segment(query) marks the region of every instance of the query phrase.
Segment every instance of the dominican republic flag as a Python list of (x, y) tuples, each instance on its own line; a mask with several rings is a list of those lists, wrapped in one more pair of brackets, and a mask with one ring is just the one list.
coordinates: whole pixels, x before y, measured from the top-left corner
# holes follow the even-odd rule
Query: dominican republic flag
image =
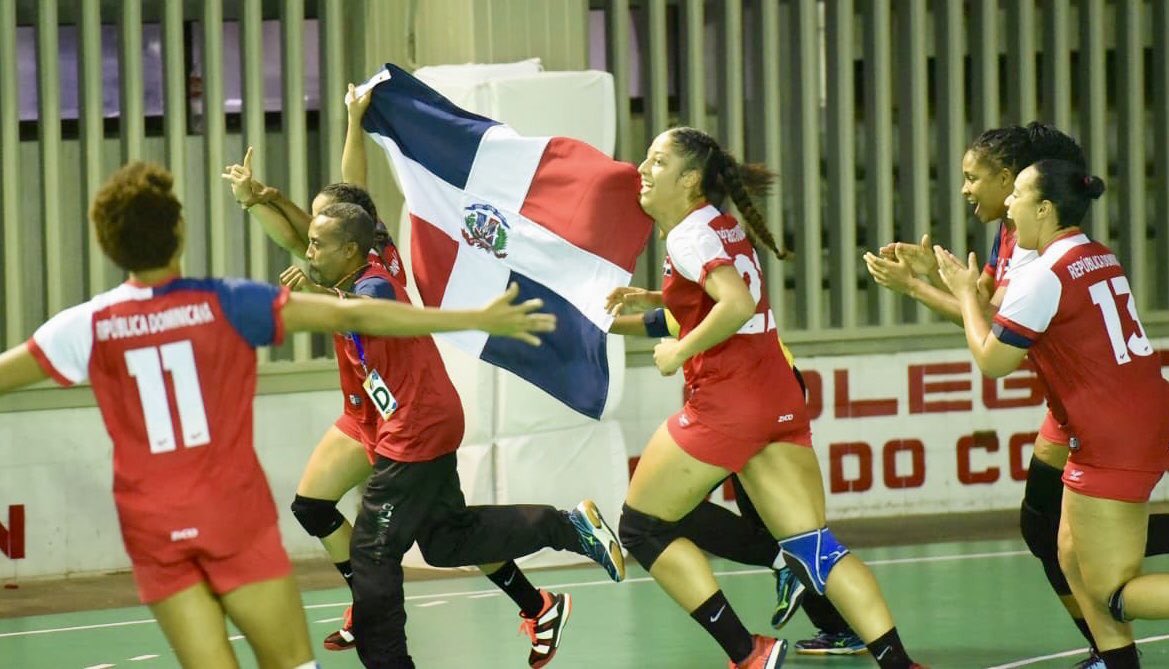
[(389, 63), (358, 92), (374, 88), (362, 127), (385, 149), (401, 184), (412, 224), (412, 268), (424, 304), (449, 308), (479, 308), (515, 282), (520, 286), (520, 299), (542, 298), (545, 310), (558, 316), (557, 331), (543, 337), (540, 348), (478, 332), (462, 332), (447, 336), (455, 345), (482, 360), (515, 373), (582, 414), (598, 419), (607, 405), (610, 378), (605, 336), (613, 318), (604, 311), (605, 296), (615, 287), (628, 285), (653, 223), (638, 206), (640, 179), (633, 165), (615, 161), (582, 141), (561, 137), (521, 137), (510, 127), (460, 108), (400, 68)]

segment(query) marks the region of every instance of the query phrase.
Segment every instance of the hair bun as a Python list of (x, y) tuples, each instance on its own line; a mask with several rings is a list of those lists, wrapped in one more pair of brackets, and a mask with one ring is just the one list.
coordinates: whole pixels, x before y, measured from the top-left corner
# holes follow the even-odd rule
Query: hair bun
[(1087, 175), (1083, 177), (1082, 184), (1083, 189), (1088, 196), (1093, 199), (1098, 199), (1105, 191), (1105, 184), (1102, 179), (1094, 175)]

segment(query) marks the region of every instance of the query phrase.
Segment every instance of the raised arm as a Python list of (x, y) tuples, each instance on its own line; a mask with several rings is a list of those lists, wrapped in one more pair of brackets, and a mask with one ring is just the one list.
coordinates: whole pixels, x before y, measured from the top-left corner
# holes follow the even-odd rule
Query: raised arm
[[(930, 243), (929, 235), (924, 235), (921, 245), (898, 242), (881, 247), (879, 254), (866, 253), (863, 258), (870, 274), (878, 284), (895, 292), (908, 296), (957, 325), (962, 326), (962, 311), (959, 302), (941, 279), (933, 249), (925, 247)], [(992, 276), (981, 273), (978, 278), (976, 295), (982, 305), (982, 309), (988, 316), (993, 314), (994, 309), (989, 300), (994, 289)]]
[(367, 181), (367, 165), (362, 120), (371, 100), (372, 89), (360, 97), (356, 96), (356, 87), (350, 82), (345, 100), (347, 108), (348, 124), (342, 154), (342, 180), (366, 188)]
[(418, 336), (432, 333), (465, 330), (480, 330), (493, 335), (514, 338), (531, 345), (541, 345), (537, 334), (555, 330), (556, 316), (536, 311), (543, 305), (540, 299), (531, 299), (519, 304), (512, 304), (520, 291), (514, 282), (505, 293), (483, 308), (475, 310), (445, 310), (426, 307), (415, 307), (405, 303), (381, 299), (341, 300), (323, 295), (292, 293), (282, 311), (284, 326), (288, 331), (357, 332), (379, 336)]
[(29, 348), (26, 342), (0, 354), (0, 395), (49, 378), (47, 374), (37, 362)]
[(307, 231), (311, 217), (276, 189), (268, 186), (255, 179), (252, 169), (253, 148), (249, 147), (241, 164), (226, 166), (221, 177), (230, 183), (233, 196), (240, 205), (258, 220), (266, 234), (281, 247), (298, 256), (303, 256), (307, 249), (308, 241)]

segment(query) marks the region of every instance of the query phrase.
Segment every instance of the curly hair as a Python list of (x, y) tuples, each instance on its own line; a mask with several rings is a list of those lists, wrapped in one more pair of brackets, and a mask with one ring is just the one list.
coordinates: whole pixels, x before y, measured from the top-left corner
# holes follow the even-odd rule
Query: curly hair
[(687, 161), (684, 170), (699, 169), (701, 176), (701, 191), (706, 200), (716, 207), (721, 207), (729, 195), (745, 220), (747, 232), (753, 244), (767, 247), (776, 257), (783, 259), (789, 256), (787, 251), (779, 248), (774, 236), (767, 228), (763, 215), (754, 204), (753, 197), (765, 196), (778, 175), (760, 164), (740, 164), (707, 133), (690, 127), (677, 127), (669, 132), (677, 152)]
[(174, 176), (158, 164), (136, 161), (128, 164), (115, 171), (98, 192), (88, 213), (95, 226), (99, 244), (106, 255), (122, 269), (132, 272), (161, 268), (167, 266), (179, 248), (180, 240), (178, 229), (181, 218), (182, 205), (172, 191)]

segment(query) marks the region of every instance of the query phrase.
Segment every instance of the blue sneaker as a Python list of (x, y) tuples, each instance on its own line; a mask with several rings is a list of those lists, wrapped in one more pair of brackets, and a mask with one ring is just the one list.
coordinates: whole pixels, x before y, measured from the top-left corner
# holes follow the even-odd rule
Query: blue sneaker
[(785, 626), (799, 609), (806, 587), (792, 572), (789, 568), (785, 567), (775, 571), (774, 575), (776, 580), (776, 606), (771, 621), (772, 627), (777, 630)]
[(868, 649), (864, 642), (854, 633), (850, 631), (841, 633), (830, 633), (821, 631), (812, 639), (797, 641), (794, 645), (797, 653), (813, 655), (853, 655), (867, 653)]
[(621, 546), (617, 536), (606, 523), (593, 500), (584, 500), (566, 515), (578, 532), (583, 553), (603, 567), (614, 582), (621, 582), (625, 577), (625, 565)]
[(1075, 664), (1073, 669), (1105, 669), (1106, 666), (1104, 661), (1095, 651), (1090, 649), (1088, 657), (1076, 664)]

